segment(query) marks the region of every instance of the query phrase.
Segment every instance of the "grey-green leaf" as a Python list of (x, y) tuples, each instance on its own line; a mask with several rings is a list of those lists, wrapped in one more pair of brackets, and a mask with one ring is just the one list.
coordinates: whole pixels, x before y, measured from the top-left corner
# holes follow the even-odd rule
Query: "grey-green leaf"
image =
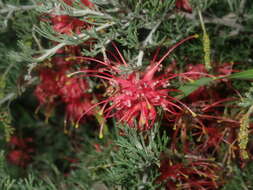
[(204, 85), (206, 85), (210, 83), (212, 81), (216, 79), (217, 78), (211, 78), (205, 77), (194, 81), (195, 82), (191, 82), (184, 85), (179, 88), (180, 91), (183, 92), (183, 95), (179, 97), (181, 99), (188, 96), (190, 94), (196, 90), (200, 87)]

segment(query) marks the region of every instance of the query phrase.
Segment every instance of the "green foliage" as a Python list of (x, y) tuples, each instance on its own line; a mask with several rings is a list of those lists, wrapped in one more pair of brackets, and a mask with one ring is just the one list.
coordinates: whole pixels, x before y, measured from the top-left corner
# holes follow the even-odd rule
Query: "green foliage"
[(181, 98), (186, 97), (193, 92), (202, 86), (208, 85), (209, 83), (218, 79), (226, 78), (230, 79), (247, 80), (252, 80), (253, 78), (253, 71), (252, 69), (248, 69), (250, 70), (247, 70), (233, 74), (223, 77), (217, 77), (219, 78), (213, 77), (215, 78), (210, 78), (204, 77), (194, 81), (188, 83), (180, 87), (179, 89), (183, 94), (184, 95), (179, 97)]
[(253, 105), (253, 89), (252, 84), (251, 82), (251, 86), (250, 86), (245, 94), (245, 97), (243, 98), (241, 103), (240, 104), (241, 106), (247, 108)]
[(230, 79), (242, 79), (240, 80), (250, 79), (250, 81), (253, 77), (253, 69), (249, 69), (251, 70), (247, 70), (237, 73), (233, 74), (227, 77)]
[(253, 176), (253, 172), (252, 174), (253, 168), (253, 164), (251, 163), (249, 163), (247, 167), (242, 169), (240, 169), (237, 167), (235, 167), (233, 168), (234, 174), (231, 180), (230, 179), (222, 189), (223, 190), (236, 190), (240, 189), (245, 190), (249, 190), (253, 188), (252, 178)]
[(186, 97), (193, 92), (202, 86), (207, 85), (212, 81), (216, 80), (214, 79), (216, 78), (200, 78), (200, 79), (190, 82), (180, 87), (179, 89), (183, 94), (184, 95), (179, 97), (181, 98)]
[(21, 179), (14, 179), (9, 175), (8, 174), (8, 167), (6, 164), (5, 159), (5, 155), (3, 150), (1, 150), (0, 155), (0, 188), (3, 190), (32, 190), (36, 189), (41, 190), (56, 190), (56, 188), (48, 178), (47, 182), (46, 182), (40, 179), (39, 178), (37, 175), (36, 178), (33, 174), (29, 174), (27, 178)]
[(129, 128), (125, 127), (124, 128), (120, 127), (118, 128), (123, 131), (124, 136), (118, 136), (115, 143), (116, 147), (118, 150), (111, 153), (111, 159), (109, 163), (110, 167), (107, 170), (108, 175), (105, 181), (109, 183), (109, 187), (115, 187), (119, 186), (123, 189), (157, 189), (158, 185), (155, 184), (156, 179), (158, 176), (157, 169), (160, 164), (160, 154), (165, 148), (168, 141), (168, 137), (164, 134), (161, 138), (158, 131), (158, 125), (150, 131), (146, 133), (140, 133), (134, 129)]
[[(105, 50), (109, 48), (112, 41), (117, 42), (118, 47), (132, 67), (124, 70), (124, 73), (129, 73), (135, 70), (144, 69), (151, 59), (155, 50), (159, 47), (163, 54), (173, 44), (186, 36), (203, 33), (196, 9), (203, 14), (203, 22), (210, 39), (210, 63), (212, 67), (221, 62), (235, 62), (234, 68), (242, 71), (226, 77), (240, 93), (247, 92), (240, 105), (244, 109), (253, 105), (252, 88), (248, 89), (248, 83), (241, 83), (241, 80), (252, 80), (253, 72), (250, 68), (253, 62), (252, 51), (252, 43), (253, 5), (250, 0), (245, 1), (233, 0), (190, 0), (193, 10), (192, 14), (177, 10), (175, 6), (175, 0), (128, 0), (92, 0), (97, 5), (92, 9), (80, 7), (80, 1), (76, 1), (72, 7), (59, 0), (0, 0), (0, 108), (1, 148), (6, 145), (1, 141), (9, 140), (15, 129), (15, 134), (21, 137), (33, 136), (36, 146), (36, 153), (33, 157), (34, 161), (27, 169), (17, 169), (6, 162), (4, 151), (0, 155), (0, 189), (21, 190), (92, 189), (96, 190), (100, 188), (109, 189), (162, 189), (155, 181), (159, 175), (160, 155), (167, 148), (168, 138), (165, 134), (161, 135), (159, 131), (159, 122), (150, 132), (139, 132), (126, 126), (120, 126), (115, 130), (109, 125), (109, 134), (102, 140), (97, 137), (98, 130), (93, 123), (86, 124), (80, 129), (69, 129), (69, 134), (63, 134), (63, 112), (60, 105), (46, 124), (40, 112), (33, 115), (38, 103), (28, 94), (32, 94), (29, 88), (30, 84), (36, 84), (37, 78), (33, 76), (41, 63), (56, 54), (58, 50), (68, 45), (82, 45), (91, 39), (97, 43), (89, 48), (81, 48), (83, 55), (92, 57), (105, 55)], [(178, 63), (179, 72), (184, 72), (188, 64), (204, 64), (203, 55), (203, 45), (200, 40), (192, 40), (185, 46), (179, 47), (162, 63), (165, 68), (171, 64), (172, 60)], [(90, 30), (82, 30), (80, 34), (69, 35), (56, 33), (50, 22), (39, 21), (40, 15), (44, 14), (53, 13), (72, 16), (95, 26)], [(240, 170), (236, 165), (231, 168), (235, 174), (223, 189), (252, 189), (252, 163), (245, 168)], [(201, 78), (192, 82), (180, 85), (179, 89), (183, 94), (180, 98), (186, 97), (201, 86), (208, 85), (220, 78)], [(75, 163), (71, 163), (66, 158), (76, 159)], [(118, 135), (119, 131), (123, 132), (122, 136)], [(24, 92), (22, 97), (15, 99)], [(58, 43), (47, 42), (50, 40)], [(102, 150), (94, 146), (99, 146)], [(39, 7), (37, 3), (41, 3)]]
[(22, 74), (26, 68), (27, 63), (23, 62), (17, 54), (19, 50), (16, 44), (18, 40), (22, 40), (25, 42), (26, 46), (32, 48), (33, 44), (33, 36), (31, 35), (33, 26), (37, 21), (36, 15), (34, 11), (31, 10), (35, 8), (29, 1), (9, 0), (11, 1), (0, 1), (0, 18), (3, 17), (3, 26), (0, 31), (0, 97), (0, 111), (1, 115), (0, 122), (1, 132), (5, 135), (5, 139), (8, 141), (13, 133), (14, 129), (11, 122), (12, 118), (10, 114), (9, 103), (19, 95), (21, 91), (25, 92), (24, 91), (28, 84), (22, 82)]

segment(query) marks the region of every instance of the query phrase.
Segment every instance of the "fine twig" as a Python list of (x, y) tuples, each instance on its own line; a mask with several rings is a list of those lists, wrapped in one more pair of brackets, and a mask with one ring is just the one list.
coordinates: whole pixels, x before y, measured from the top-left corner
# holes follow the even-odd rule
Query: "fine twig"
[(7, 15), (4, 18), (4, 22), (3, 20), (4, 27), (7, 27), (8, 23), (8, 20), (11, 19), (11, 18), (14, 13), (14, 12), (19, 11), (26, 11), (31, 10), (36, 8), (36, 6), (35, 5), (31, 5), (17, 6), (12, 5), (8, 4), (4, 4), (2, 3), (1, 2), (0, 7), (1, 5), (0, 14), (5, 15)]
[[(0, 106), (5, 103), (8, 102), (9, 102), (14, 99), (18, 96), (18, 93), (14, 92), (9, 92), (11, 93), (6, 94), (4, 98), (0, 99)], [(37, 80), (38, 80), (38, 77), (32, 77), (34, 78), (30, 78), (32, 79), (30, 80), (25, 84), (23, 84), (25, 85), (21, 87), (22, 92), (24, 91), (26, 87), (32, 84)]]
[[(153, 35), (161, 23), (161, 21), (159, 21), (150, 32), (146, 39), (143, 41), (142, 46), (144, 49), (148, 44), (152, 44), (152, 39)], [(142, 62), (144, 54), (144, 50), (142, 49), (141, 48), (137, 57), (137, 61), (136, 66), (139, 67), (142, 65)]]
[(41, 51), (44, 49), (41, 44), (39, 39), (37, 37), (35, 33), (35, 25), (33, 25), (32, 32), (32, 34), (33, 38), (39, 49)]
[[(63, 42), (61, 43), (60, 43), (54, 47), (50, 49), (45, 50), (45, 53), (39, 57), (38, 57), (33, 61), (37, 62), (40, 62), (50, 57), (56, 53), (59, 49), (69, 44), (65, 43), (67, 42)], [(116, 23), (112, 22), (111, 23), (107, 23), (94, 29), (96, 33), (97, 32), (103, 30), (109, 27), (114, 25)], [(84, 39), (81, 41), (85, 41), (89, 39), (91, 37), (85, 33), (83, 33), (77, 36), (77, 38), (79, 38)]]
[[(221, 18), (213, 18), (203, 17), (204, 23), (214, 24), (221, 25), (222, 25), (236, 29), (243, 32), (244, 28), (241, 24), (236, 23), (237, 19), (238, 18), (232, 18), (231, 14), (228, 14)], [(197, 23), (197, 19), (198, 20), (194, 14), (184, 13), (182, 13), (186, 18), (192, 20), (196, 20)]]
[(14, 98), (16, 95), (16, 93), (12, 93), (14, 92), (7, 94), (5, 97), (0, 100), (0, 105), (1, 105), (10, 100), (14, 99)]
[(17, 6), (12, 5), (8, 4), (6, 5), (5, 6), (5, 7), (0, 10), (0, 14), (3, 14), (15, 11), (25, 11), (34, 9), (38, 6), (34, 5), (31, 5)]
[(242, 14), (246, 4), (246, 0), (241, 0), (239, 8), (239, 14)]

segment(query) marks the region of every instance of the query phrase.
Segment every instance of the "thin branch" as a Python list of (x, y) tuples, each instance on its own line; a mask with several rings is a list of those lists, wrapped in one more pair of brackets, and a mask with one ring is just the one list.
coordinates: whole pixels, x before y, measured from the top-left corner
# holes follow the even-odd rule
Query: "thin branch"
[[(152, 39), (153, 35), (161, 23), (161, 21), (159, 21), (150, 32), (149, 34), (142, 44), (142, 45), (145, 49), (145, 46), (149, 45), (147, 44), (152, 44)], [(137, 57), (137, 64), (136, 62), (137, 67), (140, 67), (142, 64), (143, 57), (144, 55), (144, 51), (141, 49), (139, 52), (138, 56)]]
[(230, 19), (214, 18), (205, 18), (205, 22), (208, 23), (212, 23), (220, 25), (224, 25), (229, 27), (237, 29), (241, 31), (245, 28), (240, 24), (236, 23), (236, 20), (234, 19)]
[(5, 7), (0, 10), (0, 14), (9, 13), (7, 12), (16, 11), (25, 11), (34, 9), (38, 6), (36, 5), (32, 5), (16, 6), (8, 4), (4, 6), (7, 6)]
[(239, 8), (239, 12), (240, 14), (243, 13), (244, 7), (245, 9), (246, 1), (247, 0), (241, 0)]
[[(229, 14), (221, 18), (213, 18), (203, 17), (204, 23), (210, 23), (214, 24), (227, 26), (238, 30), (241, 31), (245, 30), (244, 29), (244, 27), (240, 24), (236, 23), (237, 19), (238, 18), (233, 19), (232, 17), (231, 19), (231, 14)], [(194, 14), (184, 13), (182, 13), (186, 18), (192, 20), (196, 20), (196, 21), (198, 20)]]
[[(68, 5), (66, 5), (62, 7), (61, 6), (62, 3), (58, 3), (60, 4), (54, 4), (54, 7), (52, 7), (48, 9), (43, 9), (43, 7), (38, 7), (37, 11), (39, 11), (45, 13), (59, 15), (67, 15), (76, 17), (87, 16), (87, 15), (91, 16), (91, 15), (103, 17), (105, 20), (105, 18), (109, 18), (111, 19), (113, 18), (109, 15), (105, 13), (100, 12), (92, 9), (90, 9), (87, 7), (85, 8), (81, 7), (81, 9), (76, 8)], [(65, 6), (67, 6), (67, 11)]]
[[(7, 96), (6, 94), (4, 98), (0, 99), (0, 106), (6, 102), (9, 101), (13, 100), (14, 98), (18, 96), (18, 93), (12, 92), (8, 93)], [(32, 84), (37, 80), (38, 80), (38, 77), (34, 77), (26, 83), (25, 82), (24, 86), (21, 87), (21, 92), (24, 92), (25, 88)]]
[(63, 15), (80, 16), (92, 15), (99, 16), (108, 17), (112, 18), (110, 16), (103, 13), (99, 12), (89, 9), (79, 10), (72, 7), (71, 6), (71, 11), (67, 11), (63, 10), (60, 9), (56, 11), (52, 9), (46, 11), (44, 10), (38, 10), (42, 12), (51, 14), (52, 13), (58, 15)]
[(6, 14), (6, 15), (3, 22), (4, 27), (7, 27), (8, 25), (8, 20), (11, 19), (11, 18), (15, 11), (27, 11), (33, 9), (37, 8), (36, 7), (35, 5), (17, 6), (16, 6), (8, 4), (2, 4), (1, 2), (0, 6), (3, 7), (0, 10), (0, 14)]
[(3, 98), (0, 100), (0, 105), (1, 105), (7, 101), (11, 100), (17, 95), (14, 93), (10, 93), (8, 94)]
[(34, 38), (35, 42), (37, 45), (40, 51), (42, 51), (44, 49), (41, 44), (39, 39), (36, 37), (35, 32), (35, 25), (33, 25), (32, 32), (33, 40)]
[(206, 33), (206, 31), (203, 18), (201, 11), (198, 9), (198, 11), (197, 11), (199, 16), (200, 22), (203, 32), (204, 33)]
[(142, 50), (140, 50), (138, 55), (137, 58), (136, 66), (139, 67), (142, 65), (143, 55), (144, 57), (144, 51)]
[[(65, 43), (67, 42), (63, 42), (50, 49), (47, 49), (45, 53), (39, 57), (38, 57), (33, 61), (37, 62), (40, 62), (46, 59), (47, 58), (51, 57), (53, 55), (61, 48), (69, 44)], [(109, 22), (111, 23), (107, 23), (99, 27), (95, 28), (96, 33), (97, 32), (105, 29), (109, 27), (114, 25), (116, 23), (112, 22)], [(78, 34), (77, 39), (79, 38), (83, 38), (82, 42), (83, 41), (85, 41), (89, 39), (91, 37), (85, 33), (84, 33), (79, 35)]]

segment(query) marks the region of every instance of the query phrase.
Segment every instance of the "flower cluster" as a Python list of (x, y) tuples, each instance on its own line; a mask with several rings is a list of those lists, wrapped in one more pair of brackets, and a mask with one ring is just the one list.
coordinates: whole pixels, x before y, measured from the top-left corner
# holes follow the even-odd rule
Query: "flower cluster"
[[(76, 62), (69, 63), (68, 57), (63, 60), (57, 57), (52, 60), (51, 67), (43, 67), (39, 69), (40, 80), (40, 84), (38, 84), (35, 90), (35, 95), (38, 99), (41, 106), (44, 105), (46, 106), (47, 115), (50, 115), (51, 109), (57, 105), (57, 103), (62, 102), (66, 104), (66, 119), (74, 123), (78, 120), (83, 113), (91, 107), (91, 95), (87, 92), (89, 88), (87, 81), (83, 78), (70, 78), (66, 75), (71, 71), (71, 66), (77, 64)], [(88, 113), (91, 114), (91, 112)]]
[[(181, 131), (181, 140), (184, 146), (184, 150), (187, 152), (193, 149), (196, 151), (205, 153), (210, 154), (215, 154), (221, 144), (224, 143), (230, 146), (234, 140), (229, 134), (235, 133), (236, 128), (240, 125), (236, 118), (223, 117), (225, 109), (229, 109), (229, 107), (226, 103), (231, 102), (237, 99), (236, 97), (231, 97), (227, 98), (226, 94), (235, 94), (233, 88), (231, 88), (229, 83), (225, 80), (218, 80), (215, 85), (211, 88), (205, 87), (201, 87), (193, 92), (186, 98), (182, 100), (194, 113), (194, 115), (189, 115), (188, 111), (183, 113), (174, 121), (173, 126), (175, 130), (173, 137), (172, 149), (176, 149), (175, 145), (177, 144), (179, 131)], [(187, 72), (182, 75), (181, 76), (190, 80), (196, 80), (200, 78), (207, 75), (207, 72), (202, 64), (198, 64), (194, 65), (189, 65), (187, 68)], [(225, 76), (233, 72), (232, 67), (232, 63), (225, 63), (217, 66), (216, 70), (217, 76)], [(189, 135), (194, 137), (196, 143), (196, 147), (189, 143)], [(226, 91), (221, 91), (220, 88), (224, 88), (223, 85), (226, 85)]]
[(181, 102), (168, 93), (178, 90), (172, 89), (167, 89), (169, 84), (169, 80), (176, 77), (176, 74), (166, 73), (162, 74), (161, 72), (159, 76), (155, 75), (158, 71), (163, 60), (177, 47), (186, 41), (194, 38), (197, 36), (189, 36), (172, 46), (162, 58), (158, 61), (155, 60), (157, 56), (155, 56), (150, 65), (145, 71), (135, 71), (125, 74), (121, 71), (122, 67), (130, 67), (123, 58), (116, 46), (114, 46), (120, 58), (121, 59), (117, 59), (116, 63), (112, 60), (107, 60), (107, 62), (100, 61), (92, 58), (82, 58), (97, 62), (106, 67), (94, 70), (82, 70), (72, 73), (72, 75), (79, 73), (83, 73), (87, 75), (99, 78), (103, 80), (109, 81), (110, 86), (109, 90), (111, 91), (108, 98), (94, 105), (102, 105), (101, 113), (103, 114), (105, 118), (110, 118), (115, 117), (120, 122), (128, 124), (131, 127), (136, 127), (140, 130), (147, 130), (151, 128), (156, 120), (158, 108), (160, 108), (173, 115), (178, 115), (181, 108), (177, 103)]
[[(60, 15), (56, 13), (52, 12), (52, 13), (48, 15), (49, 17), (48, 21), (50, 22), (55, 32), (62, 34), (70, 35), (70, 36), (74, 34), (80, 34), (81, 32), (81, 30), (86, 30), (91, 28), (91, 24), (89, 24), (84, 20), (82, 20), (78, 18), (67, 15)], [(80, 6), (84, 8), (91, 8), (95, 5), (88, 0), (81, 0)], [(73, 0), (63, 0), (67, 5), (72, 6), (73, 2)]]
[(158, 77), (154, 77), (154, 73), (159, 69), (157, 64), (150, 67), (144, 72), (135, 72), (128, 75), (114, 76), (110, 79), (112, 84), (116, 90), (106, 101), (112, 103), (104, 112), (106, 118), (114, 116), (118, 119), (119, 122), (127, 123), (130, 126), (135, 126), (135, 122), (137, 122), (138, 129), (143, 130), (150, 129), (153, 125), (157, 118), (157, 107), (160, 107), (164, 110), (176, 115), (181, 108), (173, 102), (175, 101), (173, 97), (169, 95), (169, 92), (174, 91), (174, 89), (166, 89), (166, 87), (169, 82), (168, 80), (174, 76), (169, 77), (165, 75), (162, 75)]
[(7, 160), (11, 163), (17, 166), (25, 168), (26, 167), (32, 162), (32, 155), (34, 154), (35, 150), (33, 144), (33, 139), (29, 137), (27, 138), (20, 138), (16, 136), (12, 136), (8, 144), (10, 148), (10, 150), (7, 155)]
[[(165, 184), (166, 189), (170, 190), (183, 189), (212, 190), (221, 188), (224, 182), (219, 180), (223, 174), (224, 165), (239, 155), (240, 147), (237, 139), (241, 118), (241, 114), (235, 108), (232, 113), (233, 101), (238, 99), (238, 93), (225, 76), (229, 75), (234, 72), (232, 63), (211, 63), (211, 69), (207, 70), (204, 64), (182, 63), (183, 67), (177, 70), (178, 65), (175, 60), (166, 66), (162, 66), (168, 56), (179, 46), (192, 39), (198, 38), (194, 34), (172, 45), (159, 60), (160, 47), (156, 52), (154, 57), (147, 66), (143, 64), (140, 68), (134, 67), (125, 60), (115, 44), (115, 40), (109, 40), (104, 44), (100, 54), (93, 57), (83, 56), (82, 49), (88, 50), (87, 45), (96, 45), (97, 41), (88, 40), (77, 47), (67, 46), (59, 50), (57, 55), (45, 62), (46, 66), (38, 68), (40, 83), (36, 86), (35, 95), (38, 99), (41, 106), (45, 106), (48, 117), (52, 109), (59, 104), (65, 104), (65, 119), (76, 125), (87, 116), (93, 115), (100, 125), (101, 134), (106, 121), (115, 120), (120, 123), (140, 131), (146, 131), (151, 129), (157, 121), (161, 120), (161, 127), (167, 127), (163, 130), (170, 138), (167, 149), (161, 153), (160, 164), (160, 176), (156, 179), (160, 183)], [(50, 22), (55, 32), (61, 35), (77, 35), (93, 27), (89, 21), (66, 15), (60, 15), (50, 14)], [(215, 78), (209, 86), (203, 85), (182, 99), (181, 92), (177, 87), (184, 84), (193, 82), (204, 77)], [(30, 156), (21, 151), (15, 149), (8, 157), (11, 163), (24, 167), (30, 160)], [(192, 13), (192, 7), (189, 0), (175, 0), (176, 12), (181, 11)], [(87, 0), (77, 1), (81, 7), (93, 10), (97, 8), (94, 4)], [(225, 147), (228, 151), (220, 159), (219, 151)], [(99, 144), (94, 144), (94, 149), (98, 152), (103, 152)], [(73, 6), (74, 0), (63, 0), (68, 6)], [(140, 53), (137, 57), (138, 63), (143, 61)], [(244, 146), (247, 153), (247, 141)], [(68, 159), (69, 163), (77, 161)], [(211, 159), (216, 157), (218, 161)], [(246, 126), (248, 133), (248, 122)], [(24, 162), (20, 161), (21, 156)], [(166, 155), (167, 151), (171, 154)], [(164, 153), (166, 157), (162, 158)]]

